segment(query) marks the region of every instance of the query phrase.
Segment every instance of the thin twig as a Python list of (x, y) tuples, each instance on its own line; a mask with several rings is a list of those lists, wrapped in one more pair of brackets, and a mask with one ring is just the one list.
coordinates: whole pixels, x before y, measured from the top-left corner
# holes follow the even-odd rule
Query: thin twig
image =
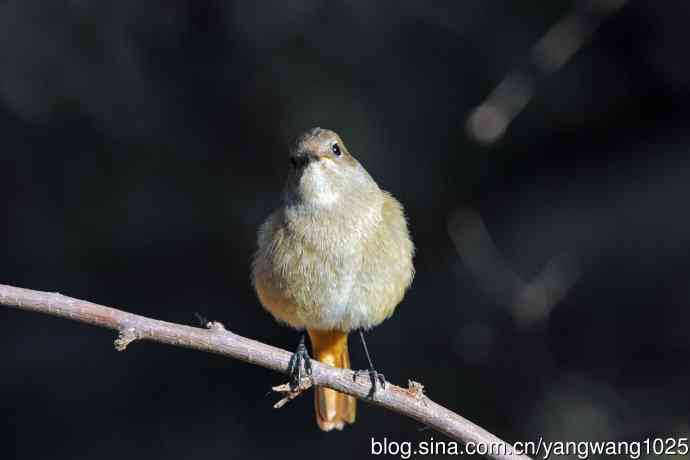
[[(121, 351), (136, 341), (151, 341), (209, 352), (237, 359), (286, 374), (291, 355), (289, 352), (227, 331), (220, 323), (207, 323), (207, 330), (153, 319), (55, 293), (25, 289), (0, 284), (0, 305), (61, 317), (118, 331), (115, 347)], [(458, 441), (475, 445), (498, 446), (489, 458), (498, 459), (529, 459), (529, 457), (512, 453), (511, 446), (475, 424), (432, 401), (422, 394), (422, 386), (416, 382), (407, 389), (390, 384), (385, 389), (379, 388), (373, 400), (367, 397), (370, 390), (370, 382), (368, 378), (353, 380), (353, 371), (336, 368), (314, 361), (312, 365), (311, 384), (328, 387), (412, 418)], [(285, 395), (283, 405), (310, 386), (306, 383), (292, 393), (282, 386), (275, 389)]]

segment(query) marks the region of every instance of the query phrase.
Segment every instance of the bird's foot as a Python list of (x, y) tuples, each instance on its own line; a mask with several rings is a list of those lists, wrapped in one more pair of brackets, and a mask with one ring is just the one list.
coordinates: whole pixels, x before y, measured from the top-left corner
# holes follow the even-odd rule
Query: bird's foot
[(305, 344), (305, 338), (303, 334), (302, 336), (296, 350), (293, 354), (288, 365), (288, 373), (290, 378), (289, 383), (290, 389), (294, 391), (300, 388), (302, 379), (304, 377), (311, 377), (312, 374), (311, 359), (307, 351)]
[(378, 372), (375, 369), (371, 368), (367, 370), (355, 370), (353, 376), (353, 381), (356, 381), (359, 376), (363, 374), (368, 374), (371, 382), (371, 388), (368, 397), (373, 400), (375, 394), (377, 390), (377, 386), (380, 385), (382, 389), (385, 389), (387, 383), (383, 374)]

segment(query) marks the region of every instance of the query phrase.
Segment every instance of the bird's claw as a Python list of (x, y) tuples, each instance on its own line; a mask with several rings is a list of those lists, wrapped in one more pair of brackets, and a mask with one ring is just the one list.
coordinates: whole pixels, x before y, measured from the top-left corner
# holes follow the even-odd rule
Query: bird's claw
[(377, 389), (378, 384), (385, 390), (387, 382), (386, 382), (384, 374), (378, 372), (372, 368), (367, 370), (355, 370), (353, 374), (353, 381), (356, 381), (361, 374), (368, 373), (371, 383), (371, 388), (368, 397), (371, 399), (373, 399)]
[(295, 352), (293, 354), (288, 365), (288, 372), (290, 379), (289, 381), (290, 389), (294, 391), (300, 387), (303, 376), (310, 377), (312, 374), (311, 359), (304, 343), (304, 337), (302, 337)]

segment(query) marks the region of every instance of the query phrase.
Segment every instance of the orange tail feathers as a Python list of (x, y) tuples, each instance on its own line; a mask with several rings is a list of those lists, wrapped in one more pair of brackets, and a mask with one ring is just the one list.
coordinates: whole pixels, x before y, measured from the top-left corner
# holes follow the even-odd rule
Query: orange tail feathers
[[(356, 398), (325, 387), (315, 387), (315, 400), (316, 420), (320, 430), (329, 431), (333, 429), (342, 430), (346, 423), (354, 423), (356, 414)], [(308, 330), (315, 359), (331, 366), (342, 368), (350, 368), (350, 364), (347, 341), (347, 333), (340, 331), (328, 331)]]

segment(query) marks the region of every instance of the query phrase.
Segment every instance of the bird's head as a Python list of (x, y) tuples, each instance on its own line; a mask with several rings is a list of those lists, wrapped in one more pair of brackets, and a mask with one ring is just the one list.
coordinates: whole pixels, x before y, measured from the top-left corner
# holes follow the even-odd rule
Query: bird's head
[(366, 171), (352, 155), (338, 134), (330, 130), (316, 127), (306, 132), (299, 137), (289, 155), (291, 170), (287, 184), (286, 196), (288, 201), (328, 208), (348, 200), (355, 200), (364, 198), (362, 194), (378, 192), (378, 188), (373, 180)]

